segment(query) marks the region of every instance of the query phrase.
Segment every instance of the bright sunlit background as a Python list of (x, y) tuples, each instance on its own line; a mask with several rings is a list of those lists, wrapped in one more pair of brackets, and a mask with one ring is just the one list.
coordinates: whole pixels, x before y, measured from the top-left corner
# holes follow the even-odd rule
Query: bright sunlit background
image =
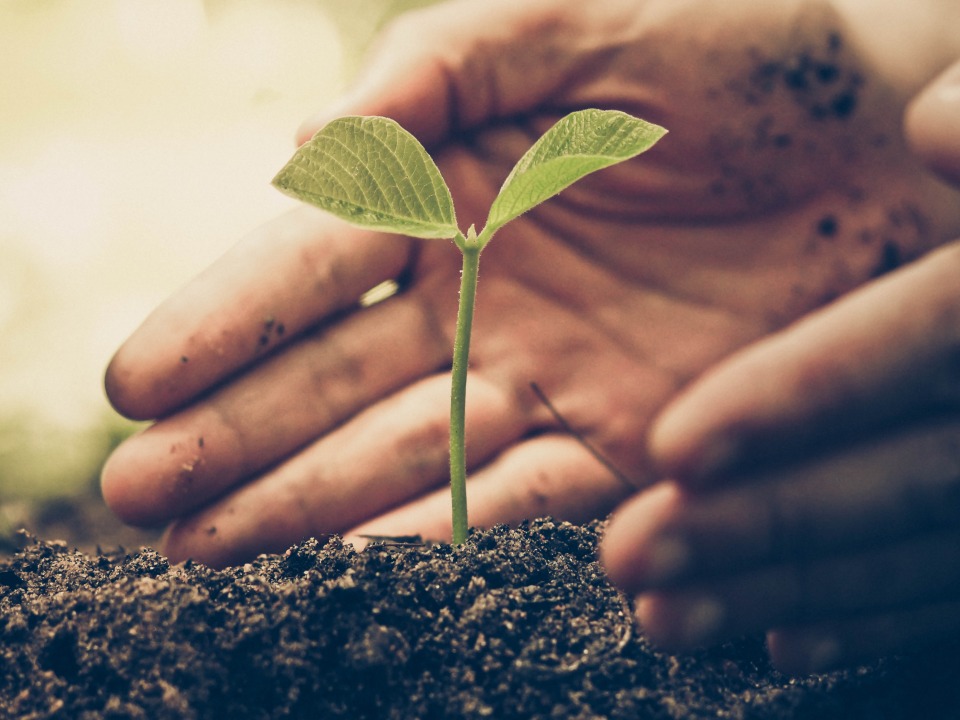
[(295, 127), (340, 93), (377, 26), (404, 7), (426, 4), (415, 0), (0, 0), (0, 437), (0, 531), (14, 523), (18, 500), (69, 495), (89, 487), (111, 445), (137, 427), (110, 411), (102, 390), (102, 372), (115, 349), (159, 302), (220, 255), (242, 235), (292, 203), (269, 186), (269, 181), (292, 153)]

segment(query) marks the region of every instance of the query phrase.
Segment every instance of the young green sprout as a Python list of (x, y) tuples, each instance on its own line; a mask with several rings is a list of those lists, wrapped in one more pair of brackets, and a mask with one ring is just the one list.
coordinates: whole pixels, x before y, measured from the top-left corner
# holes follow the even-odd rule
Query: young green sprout
[(515, 165), (492, 204), (486, 224), (478, 235), (472, 225), (464, 236), (457, 224), (451, 194), (432, 159), (416, 139), (395, 122), (383, 117), (343, 117), (328, 124), (300, 149), (272, 181), (283, 193), (315, 205), (359, 227), (428, 239), (452, 239), (463, 255), (459, 308), (453, 357), (450, 432), (450, 471), (452, 496), (453, 544), (461, 544), (467, 537), (465, 426), (466, 376), (480, 253), (500, 227), (592, 172), (621, 162), (648, 150), (667, 130), (621, 112), (589, 109), (569, 114), (556, 123)]

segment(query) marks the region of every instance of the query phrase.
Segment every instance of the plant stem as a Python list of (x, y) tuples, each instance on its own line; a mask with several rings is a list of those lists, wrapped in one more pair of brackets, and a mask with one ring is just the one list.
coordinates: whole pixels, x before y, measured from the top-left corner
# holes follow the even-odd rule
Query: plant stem
[(452, 500), (452, 542), (456, 545), (463, 543), (466, 539), (468, 531), (466, 491), (465, 418), (466, 386), (469, 350), (477, 282), (480, 248), (472, 231), (462, 247), (463, 261), (458, 316), (453, 358), (451, 400), (450, 433), (450, 469)]

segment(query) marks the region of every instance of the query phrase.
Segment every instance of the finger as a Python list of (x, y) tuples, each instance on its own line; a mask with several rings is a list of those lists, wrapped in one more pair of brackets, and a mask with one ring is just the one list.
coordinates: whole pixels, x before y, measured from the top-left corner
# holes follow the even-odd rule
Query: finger
[[(469, 524), (476, 527), (491, 527), (499, 523), (519, 524), (523, 520), (551, 516), (558, 521), (583, 522), (606, 515), (627, 493), (625, 486), (575, 439), (566, 435), (550, 433), (532, 438), (508, 448), (494, 460), (470, 475), (467, 485)], [(418, 535), (428, 539), (449, 541), (452, 535), (449, 487), (443, 487), (353, 529), (346, 537), (361, 540), (363, 535), (385, 536)]]
[(876, 281), (777, 334), (744, 349), (694, 382), (656, 421), (649, 437), (650, 452), (665, 474), (693, 484), (703, 484), (749, 459), (779, 457), (824, 443), (863, 434), (917, 411), (956, 406), (960, 395), (954, 360), (960, 339), (960, 302), (955, 289), (960, 260), (960, 242), (933, 252), (916, 263)]
[(502, 0), (480, 3), (469, 0), (456, 0), (401, 15), (390, 24), (377, 41), (354, 88), (334, 106), (306, 121), (297, 132), (297, 142), (302, 144), (333, 118), (344, 115), (382, 115), (395, 120), (429, 146), (458, 130), (474, 128), (486, 120), (507, 117), (534, 107), (569, 78), (574, 57), (569, 42), (575, 22), (568, 10), (555, 3)]
[(195, 279), (158, 307), (117, 352), (106, 371), (105, 387), (110, 401), (119, 412), (134, 419), (151, 419), (167, 414), (234, 372), (255, 361), (326, 316), (355, 304), (362, 293), (384, 280), (398, 276), (408, 263), (411, 245), (409, 240), (356, 229), (324, 213), (305, 207), (290, 212), (256, 230)]
[(905, 130), (912, 147), (926, 162), (930, 167), (952, 183), (960, 184), (960, 61), (945, 71), (916, 98), (909, 105), (905, 117)]
[(775, 627), (802, 625), (836, 618), (853, 617), (943, 601), (956, 601), (960, 595), (960, 531), (948, 530), (929, 534), (874, 550), (800, 563), (789, 563), (694, 586), (654, 591), (640, 595), (637, 604), (637, 614), (644, 631), (655, 642), (670, 649), (684, 649), (715, 644), (730, 638)]
[(315, 438), (338, 425), (374, 401), (450, 363), (450, 344), (430, 305), (417, 292), (412, 291), (353, 314), (284, 350), (202, 401), (130, 438), (113, 453), (102, 472), (102, 489), (108, 505), (127, 523), (156, 526), (201, 506), (245, 478), (251, 477)]
[(902, 611), (846, 619), (840, 622), (832, 622), (777, 629), (768, 633), (767, 643), (772, 662), (782, 672), (790, 674), (818, 673), (842, 667), (862, 664), (891, 653), (915, 650), (950, 640), (960, 634), (960, 602), (942, 602)]
[[(449, 373), (427, 377), (381, 401), (256, 480), (241, 487), (196, 514), (175, 523), (166, 535), (165, 550), (174, 560), (190, 557), (215, 567), (241, 562), (266, 551), (281, 551), (305, 537), (344, 532), (377, 515), (449, 482)], [(523, 434), (527, 425), (513, 394), (472, 374), (469, 380), (467, 459), (471, 467), (481, 463), (503, 446)], [(444, 514), (450, 515), (449, 503)]]
[(833, 457), (706, 493), (686, 492), (675, 483), (663, 483), (619, 507), (606, 532), (603, 545), (603, 560), (613, 581), (633, 593), (712, 578), (757, 567), (797, 562), (906, 538), (935, 529), (955, 527), (960, 508), (960, 421), (936, 423), (861, 445)]

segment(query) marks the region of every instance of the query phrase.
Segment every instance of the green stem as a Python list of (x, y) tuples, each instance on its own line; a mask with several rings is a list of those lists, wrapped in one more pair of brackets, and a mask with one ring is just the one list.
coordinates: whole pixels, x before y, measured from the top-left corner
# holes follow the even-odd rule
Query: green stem
[(454, 349), (452, 377), (450, 429), (450, 468), (452, 499), (452, 541), (456, 546), (466, 540), (468, 531), (466, 493), (465, 418), (466, 385), (470, 342), (477, 282), (480, 248), (475, 235), (462, 246), (463, 260), (458, 317)]

